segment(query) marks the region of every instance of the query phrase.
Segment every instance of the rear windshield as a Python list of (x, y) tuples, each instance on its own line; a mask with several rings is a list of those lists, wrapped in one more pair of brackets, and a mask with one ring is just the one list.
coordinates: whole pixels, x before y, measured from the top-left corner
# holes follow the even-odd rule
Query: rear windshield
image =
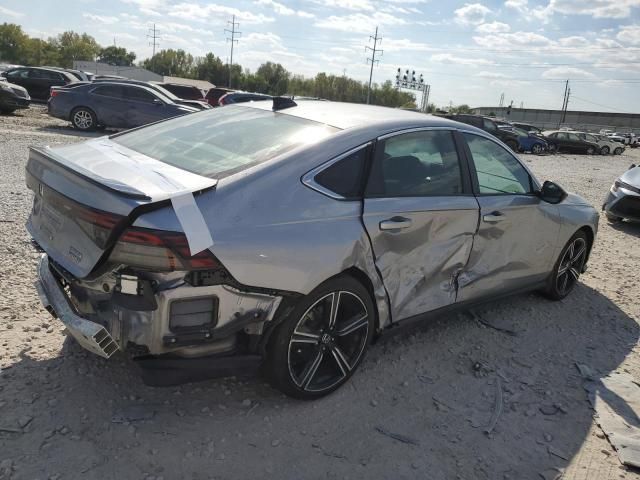
[(240, 106), (226, 106), (179, 117), (124, 134), (111, 137), (113, 141), (145, 155), (193, 173), (213, 178), (221, 178), (243, 170), (303, 145), (314, 143), (336, 132), (337, 128), (313, 121), (285, 114)]

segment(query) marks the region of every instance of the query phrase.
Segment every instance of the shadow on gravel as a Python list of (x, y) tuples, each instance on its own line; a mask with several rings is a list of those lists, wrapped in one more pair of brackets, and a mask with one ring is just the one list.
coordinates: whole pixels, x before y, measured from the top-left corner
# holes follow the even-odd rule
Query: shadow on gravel
[(283, 397), (258, 378), (209, 381), (170, 388), (144, 387), (132, 366), (120, 356), (106, 361), (86, 353), (68, 339), (58, 357), (38, 362), (27, 353), (0, 376), (0, 399), (6, 402), (0, 426), (16, 430), (0, 432), (0, 452), (12, 461), (19, 478), (41, 478), (60, 473), (66, 478), (145, 478), (150, 475), (172, 478), (342, 478), (517, 479), (551, 478), (577, 454), (592, 426), (592, 414), (576, 363), (587, 365), (599, 377), (617, 369), (639, 339), (639, 325), (602, 294), (582, 284), (563, 302), (550, 302), (537, 295), (521, 295), (477, 308), (470, 314), (449, 315), (373, 344), (360, 370), (344, 388), (317, 402), (299, 402)]
[(640, 238), (640, 222), (624, 221), (609, 224), (612, 228), (621, 232)]
[(67, 135), (86, 138), (92, 138), (107, 135), (114, 133), (113, 131), (99, 130), (91, 132), (85, 132), (74, 129), (71, 125), (67, 126), (61, 126), (54, 125), (50, 126), (44, 126), (35, 128), (36, 131), (63, 135)]

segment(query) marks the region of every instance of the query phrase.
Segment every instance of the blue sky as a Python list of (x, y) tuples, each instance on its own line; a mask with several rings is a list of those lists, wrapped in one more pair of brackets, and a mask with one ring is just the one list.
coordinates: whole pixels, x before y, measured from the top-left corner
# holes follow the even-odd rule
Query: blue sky
[(570, 79), (572, 92), (571, 109), (640, 112), (640, 0), (527, 0), (446, 2), (435, 0), (218, 0), (214, 3), (201, 0), (55, 0), (0, 0), (0, 22), (17, 22), (31, 35), (45, 38), (70, 29), (91, 34), (103, 45), (116, 43), (136, 52), (139, 60), (151, 55), (147, 37), (149, 25), (155, 22), (160, 34), (160, 48), (182, 48), (197, 56), (211, 51), (226, 61), (230, 51), (223, 29), (234, 13), (242, 31), (233, 60), (252, 70), (267, 60), (283, 63), (291, 72), (309, 75), (322, 71), (347, 75), (363, 80), (368, 79), (365, 48), (377, 25), (382, 38), (380, 63), (374, 70), (374, 82), (394, 79), (398, 67), (414, 69), (432, 85), (431, 101), (439, 105), (468, 103), (472, 106), (497, 105), (503, 92), (507, 103), (534, 108), (561, 108), (565, 80)]

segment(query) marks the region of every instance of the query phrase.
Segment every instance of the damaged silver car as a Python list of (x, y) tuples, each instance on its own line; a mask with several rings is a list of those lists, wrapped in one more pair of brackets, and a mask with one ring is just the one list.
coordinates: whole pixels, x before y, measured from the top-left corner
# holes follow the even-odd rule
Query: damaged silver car
[(539, 289), (555, 300), (570, 293), (586, 266), (597, 231), (598, 215), (594, 208), (550, 181), (541, 184), (509, 148), (492, 136), (472, 126), (413, 112), (371, 106), (276, 98), (270, 101), (214, 109), (70, 146), (31, 149), (25, 177), (35, 197), (27, 228), (42, 253), (37, 286), (43, 304), (86, 349), (107, 358), (121, 350), (141, 365), (145, 381), (157, 385), (250, 371), (262, 366), (274, 385), (291, 396), (308, 399), (323, 396), (345, 383), (358, 367), (370, 342), (391, 325), (517, 292)]
[(619, 222), (625, 219), (636, 221), (640, 221), (640, 166), (632, 164), (627, 171), (620, 176), (614, 183), (609, 191), (602, 207), (609, 222)]

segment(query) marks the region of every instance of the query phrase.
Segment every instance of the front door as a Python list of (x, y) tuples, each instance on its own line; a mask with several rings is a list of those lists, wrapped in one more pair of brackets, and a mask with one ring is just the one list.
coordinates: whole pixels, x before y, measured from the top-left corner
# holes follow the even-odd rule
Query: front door
[(458, 279), (458, 301), (465, 301), (513, 291), (545, 280), (553, 266), (555, 249), (561, 224), (557, 206), (542, 201), (534, 192), (539, 188), (529, 173), (512, 153), (489, 138), (465, 132), (464, 137), (467, 142), (472, 160), (471, 166), (472, 178), (480, 207), (480, 222), (468, 265)]
[(397, 321), (456, 302), (457, 276), (467, 264), (478, 222), (478, 204), (471, 192), (468, 170), (458, 154), (452, 130), (421, 130), (398, 134), (378, 140), (365, 194), (363, 217), (364, 224), (372, 242), (376, 265), (382, 277), (390, 299), (392, 318)]

